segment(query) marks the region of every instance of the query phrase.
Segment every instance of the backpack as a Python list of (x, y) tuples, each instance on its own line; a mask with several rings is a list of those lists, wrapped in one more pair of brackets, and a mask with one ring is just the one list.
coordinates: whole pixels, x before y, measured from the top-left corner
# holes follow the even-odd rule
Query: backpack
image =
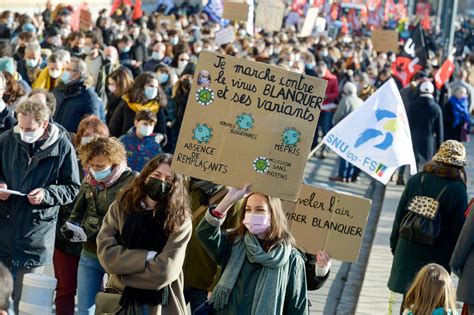
[(441, 229), (441, 221), (439, 211), (439, 200), (440, 198), (447, 188), (447, 185), (444, 187), (435, 199), (423, 195), (423, 187), (424, 175), (422, 175), (419, 195), (413, 197), (408, 204), (407, 209), (407, 213), (403, 218), (400, 225), (399, 233), (401, 238), (423, 245), (433, 245), (438, 237)]

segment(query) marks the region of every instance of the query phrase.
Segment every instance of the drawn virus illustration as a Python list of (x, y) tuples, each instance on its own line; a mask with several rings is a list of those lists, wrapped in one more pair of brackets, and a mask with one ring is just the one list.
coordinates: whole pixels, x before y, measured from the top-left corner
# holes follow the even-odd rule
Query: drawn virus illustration
[(269, 160), (265, 157), (257, 157), (253, 162), (253, 166), (255, 171), (262, 174), (268, 171), (270, 164)]
[(214, 100), (214, 94), (213, 90), (209, 87), (202, 87), (198, 89), (196, 93), (196, 99), (199, 104), (203, 106), (207, 106), (211, 104)]
[(282, 134), (282, 139), (283, 143), (290, 146), (294, 146), (301, 141), (301, 133), (298, 129), (294, 128), (285, 128), (284, 132)]
[(199, 144), (204, 143), (208, 144), (212, 137), (212, 133), (213, 129), (205, 124), (201, 124), (199, 122), (193, 130), (193, 135), (192, 139), (197, 141)]
[(238, 115), (235, 122), (237, 126), (241, 129), (251, 129), (254, 127), (254, 123), (255, 121), (251, 113), (243, 113), (239, 115)]

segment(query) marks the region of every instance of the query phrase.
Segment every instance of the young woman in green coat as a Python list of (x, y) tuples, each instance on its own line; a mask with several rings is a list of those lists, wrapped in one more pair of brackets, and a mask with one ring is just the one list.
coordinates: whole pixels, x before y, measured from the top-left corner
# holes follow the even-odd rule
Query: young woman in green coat
[(245, 198), (240, 213), (239, 227), (229, 232), (222, 231), (220, 227), (224, 221), (228, 210), (236, 202), (248, 194), (250, 185), (246, 184), (241, 190), (232, 187), (222, 201), (216, 206), (211, 206), (197, 228), (197, 235), (206, 251), (222, 268), (222, 275), (218, 283), (212, 292), (210, 302), (214, 310), (214, 314), (253, 314), (264, 315), (287, 314), (295, 315), (300, 314), (308, 314), (307, 288), (305, 270), (305, 260), (300, 252), (296, 249), (294, 240), (289, 232), (280, 200), (257, 193), (252, 193)]
[[(88, 172), (83, 181), (76, 201), (68, 222), (82, 227), (87, 237), (87, 241), (83, 243), (83, 248), (79, 261), (77, 282), (78, 315), (93, 315), (95, 311), (95, 297), (102, 287), (102, 282), (105, 272), (98, 259), (96, 239), (102, 224), (105, 215), (116, 198), (118, 192), (138, 174), (127, 167), (125, 149), (119, 140), (115, 138), (98, 138), (79, 148), (79, 156), (82, 164), (88, 168)], [(60, 230), (66, 238), (71, 239), (73, 234), (64, 225)]]

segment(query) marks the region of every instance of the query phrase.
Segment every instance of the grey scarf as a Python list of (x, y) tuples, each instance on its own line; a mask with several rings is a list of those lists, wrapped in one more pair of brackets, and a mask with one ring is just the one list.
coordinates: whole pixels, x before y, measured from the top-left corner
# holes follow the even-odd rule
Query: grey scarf
[(277, 297), (285, 295), (288, 281), (289, 259), (291, 252), (291, 245), (284, 243), (269, 252), (265, 252), (255, 235), (247, 232), (243, 239), (238, 240), (233, 246), (230, 258), (220, 280), (212, 293), (210, 301), (214, 306), (215, 309), (222, 309), (228, 304), (228, 300), (236, 283), (246, 257), (252, 263), (257, 263), (263, 265), (263, 269), (259, 276), (255, 290), (251, 314), (268, 315), (282, 314), (283, 308), (282, 302), (277, 310)]

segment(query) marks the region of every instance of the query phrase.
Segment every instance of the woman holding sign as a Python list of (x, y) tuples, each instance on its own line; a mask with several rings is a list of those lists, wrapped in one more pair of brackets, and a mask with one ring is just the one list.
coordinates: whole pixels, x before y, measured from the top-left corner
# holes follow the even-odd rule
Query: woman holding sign
[(216, 206), (211, 206), (197, 229), (197, 235), (207, 252), (221, 267), (223, 271), (220, 279), (212, 294), (210, 301), (215, 314), (308, 314), (307, 288), (305, 270), (305, 260), (302, 254), (296, 249), (294, 240), (289, 232), (281, 204), (279, 199), (256, 193), (252, 193), (245, 198), (241, 209), (240, 224), (236, 229), (228, 233), (221, 230), (220, 225), (224, 222), (228, 209), (236, 202), (249, 193), (250, 184), (246, 184), (241, 190), (232, 187), (222, 201)]

